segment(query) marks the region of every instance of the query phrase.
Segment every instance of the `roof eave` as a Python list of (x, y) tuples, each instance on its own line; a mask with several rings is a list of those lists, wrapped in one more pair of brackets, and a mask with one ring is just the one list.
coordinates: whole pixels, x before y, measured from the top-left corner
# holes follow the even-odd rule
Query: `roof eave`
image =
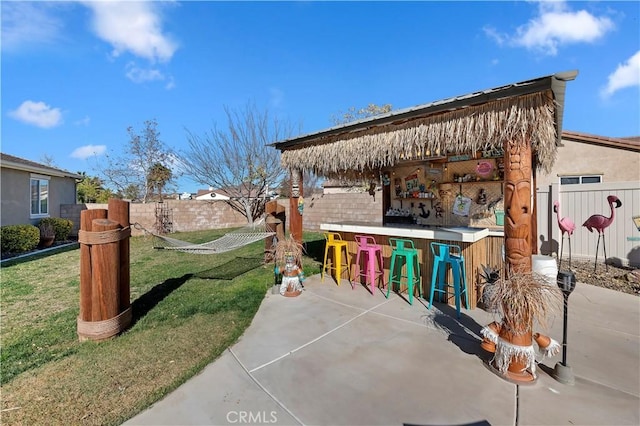
[(353, 132), (424, 117), (435, 114), (459, 109), (470, 106), (512, 97), (525, 95), (551, 89), (557, 106), (556, 111), (557, 145), (561, 142), (562, 122), (566, 83), (576, 78), (578, 71), (572, 70), (521, 82), (515, 83), (500, 87), (472, 93), (417, 106), (395, 111), (329, 128), (321, 131), (304, 135), (272, 144), (277, 149), (282, 151), (292, 147), (311, 143), (333, 135)]
[(82, 179), (82, 175), (67, 172), (51, 168), (33, 166), (26, 164), (19, 163), (5, 160), (1, 162), (3, 167), (44, 175), (59, 177), (67, 177), (75, 179)]
[(640, 152), (640, 144), (622, 138), (608, 137), (578, 132), (564, 130), (562, 134), (562, 139), (566, 141), (578, 142), (581, 143), (609, 147), (631, 151)]
[(566, 82), (575, 80), (578, 74), (578, 70), (573, 70), (571, 71), (561, 72), (550, 76), (551, 80), (551, 88), (553, 92), (557, 107), (555, 112), (556, 124), (556, 135), (557, 133), (556, 146), (562, 146), (562, 135), (565, 97), (566, 89)]

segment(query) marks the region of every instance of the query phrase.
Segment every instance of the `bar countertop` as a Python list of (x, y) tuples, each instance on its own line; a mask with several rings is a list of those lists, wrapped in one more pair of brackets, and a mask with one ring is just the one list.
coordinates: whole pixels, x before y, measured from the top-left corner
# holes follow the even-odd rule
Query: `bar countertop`
[(374, 235), (384, 235), (394, 237), (414, 238), (438, 240), (446, 240), (472, 243), (480, 240), (490, 235), (503, 235), (503, 231), (491, 231), (487, 228), (463, 227), (458, 226), (446, 227), (396, 224), (390, 225), (378, 225), (362, 222), (341, 222), (339, 223), (322, 223), (319, 228), (324, 231), (362, 233)]

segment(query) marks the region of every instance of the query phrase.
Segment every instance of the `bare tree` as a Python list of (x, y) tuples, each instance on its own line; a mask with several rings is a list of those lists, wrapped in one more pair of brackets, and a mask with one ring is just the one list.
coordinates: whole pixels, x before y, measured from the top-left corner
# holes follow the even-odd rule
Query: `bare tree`
[[(107, 182), (115, 187), (118, 193), (125, 194), (138, 193), (143, 202), (149, 201), (153, 195), (154, 189), (158, 187), (153, 170), (159, 166), (169, 169), (175, 162), (175, 156), (172, 152), (160, 139), (157, 120), (145, 120), (143, 132), (140, 136), (132, 126), (126, 128), (131, 140), (122, 156), (113, 156), (107, 155), (107, 165), (101, 170)], [(163, 183), (163, 187), (172, 182), (174, 175), (170, 173), (168, 177)]]
[(388, 112), (392, 110), (392, 104), (387, 104), (379, 106), (375, 104), (369, 104), (367, 107), (358, 109), (351, 107), (345, 112), (340, 112), (339, 115), (333, 115), (331, 118), (331, 122), (335, 125), (344, 124), (361, 119), (372, 117)]
[(40, 160), (41, 163), (45, 165), (50, 167), (57, 168), (57, 165), (53, 157), (54, 156), (52, 156), (48, 154), (43, 154)]
[(225, 107), (227, 122), (225, 129), (218, 129), (214, 123), (214, 128), (202, 136), (195, 135), (188, 131), (188, 139), (189, 149), (182, 157), (186, 172), (195, 181), (207, 186), (223, 190), (232, 198), (226, 203), (246, 217), (250, 224), (264, 212), (264, 205), (270, 190), (274, 189), (289, 171), (281, 168), (279, 152), (269, 144), (292, 137), (292, 125), (270, 116), (267, 110), (260, 111), (250, 102), (243, 109), (235, 110)]
[[(349, 107), (346, 112), (342, 112), (332, 115), (330, 119), (334, 126), (335, 125), (346, 124), (355, 121), (373, 117), (390, 112), (393, 108), (391, 104), (378, 105), (374, 104), (369, 104), (363, 108)], [(370, 185), (370, 180), (359, 176), (343, 176), (339, 179), (344, 187), (358, 187), (362, 188)]]

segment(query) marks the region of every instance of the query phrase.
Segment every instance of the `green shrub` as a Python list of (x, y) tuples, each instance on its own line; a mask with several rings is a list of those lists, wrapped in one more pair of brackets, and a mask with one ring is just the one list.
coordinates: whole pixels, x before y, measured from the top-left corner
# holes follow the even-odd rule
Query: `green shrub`
[(40, 240), (40, 231), (38, 227), (28, 224), (30, 225), (9, 225), (0, 227), (1, 252), (19, 253), (35, 249), (38, 245)]
[(53, 227), (55, 234), (55, 241), (64, 241), (68, 240), (73, 224), (71, 220), (53, 217), (41, 219), (38, 225), (40, 227), (50, 225)]

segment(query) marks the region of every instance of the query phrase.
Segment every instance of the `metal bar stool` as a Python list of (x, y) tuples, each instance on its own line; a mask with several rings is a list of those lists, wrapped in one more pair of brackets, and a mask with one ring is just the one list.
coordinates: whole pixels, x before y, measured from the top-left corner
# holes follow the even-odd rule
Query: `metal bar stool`
[[(421, 278), (418, 251), (415, 247), (413, 241), (404, 239), (389, 238), (390, 245), (394, 248), (391, 255), (390, 269), (386, 297), (389, 297), (390, 291), (394, 284), (400, 285), (402, 278), (407, 278), (407, 287), (409, 298), (409, 303), (412, 304), (413, 300), (414, 286), (417, 285), (420, 298), (422, 294), (420, 282)], [(406, 276), (401, 274), (404, 266), (406, 266)]]
[[(354, 279), (364, 277), (366, 286), (368, 280), (370, 283), (371, 294), (375, 295), (375, 286), (376, 278), (380, 278), (384, 287), (384, 277), (382, 247), (376, 242), (374, 237), (366, 235), (355, 235), (355, 239), (357, 244), (357, 249), (356, 260), (354, 266)], [(361, 253), (365, 261), (365, 267), (361, 269), (360, 264)], [(355, 288), (355, 283), (352, 283), (352, 288)]]
[[(428, 310), (430, 309), (433, 303), (434, 292), (447, 295), (447, 287), (453, 287), (457, 313), (457, 317), (460, 318), (460, 310), (461, 298), (463, 294), (465, 295), (466, 309), (469, 309), (469, 305), (464, 257), (461, 252), (460, 246), (433, 242), (430, 245), (433, 256), (433, 268)], [(446, 284), (445, 275), (449, 266), (451, 266), (453, 278), (453, 284)]]
[[(351, 282), (351, 274), (350, 270), (351, 268), (349, 255), (347, 241), (344, 241), (339, 233), (328, 232), (324, 233), (325, 241), (326, 239), (323, 267), (321, 275), (321, 281), (324, 281), (325, 271), (328, 271), (330, 275), (332, 269), (337, 273), (335, 278), (338, 285), (340, 285), (340, 281), (342, 276), (342, 267), (346, 266), (347, 273), (349, 281)], [(328, 264), (329, 250), (332, 250), (332, 260), (331, 264)], [(342, 258), (342, 251), (344, 248), (345, 259), (344, 264)]]

